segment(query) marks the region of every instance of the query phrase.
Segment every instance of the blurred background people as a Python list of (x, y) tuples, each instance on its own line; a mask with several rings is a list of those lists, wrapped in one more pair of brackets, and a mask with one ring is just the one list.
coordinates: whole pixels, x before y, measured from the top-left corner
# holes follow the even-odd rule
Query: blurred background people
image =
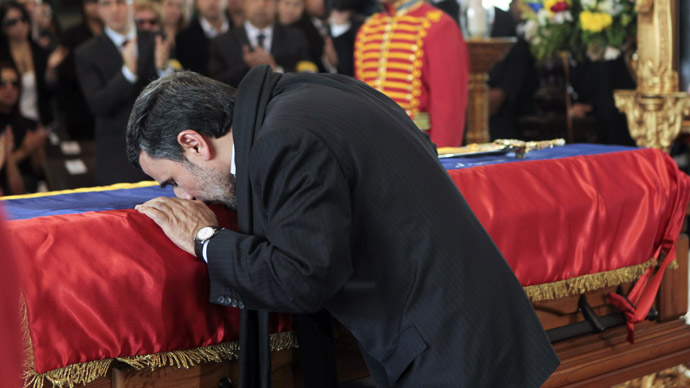
[(171, 44), (171, 52), (170, 54), (171, 58), (176, 58), (175, 44), (178, 33), (184, 28), (186, 19), (184, 12), (185, 9), (184, 4), (184, 0), (162, 0), (161, 5), (162, 26), (162, 31)]
[(536, 64), (528, 43), (517, 32), (517, 27), (522, 21), (522, 16), (518, 6), (520, 0), (513, 0), (510, 6), (510, 11), (504, 11), (499, 8), (494, 8), (495, 18), (491, 30), (491, 37), (517, 37), (518, 41), (511, 49), (502, 61), (498, 62), (491, 70), (489, 74), (489, 89), (490, 133), (491, 140), (500, 139), (516, 139), (521, 138), (519, 123), (519, 118), (534, 113), (534, 96), (539, 84), (539, 76)]
[(159, 4), (148, 0), (137, 0), (134, 4), (134, 22), (137, 29), (149, 31), (155, 33), (161, 32), (161, 13)]
[(217, 36), (228, 31), (231, 26), (228, 18), (226, 14), (226, 0), (195, 0), (196, 8), (198, 12), (198, 17), (192, 19), (187, 28), (178, 34), (176, 40), (176, 56), (183, 68), (208, 76), (209, 74), (210, 41)]
[(19, 71), (22, 88), (22, 93), (19, 104), (20, 113), (27, 118), (48, 125), (53, 121), (53, 114), (49, 90), (46, 83), (46, 72), (56, 70), (47, 68), (48, 52), (33, 41), (30, 36), (30, 19), (27, 10), (15, 1), (9, 1), (0, 5), (0, 20), (2, 24), (2, 36), (0, 36), (0, 59), (12, 62)]
[(251, 67), (266, 64), (270, 65), (276, 72), (291, 72), (298, 71), (299, 64), (315, 72), (316, 67), (309, 59), (307, 43), (301, 31), (295, 28), (283, 26), (276, 22), (276, 0), (244, 0), (244, 12), (246, 20), (242, 25), (220, 35), (211, 42), (211, 59), (210, 68), (211, 76), (220, 81), (236, 87)]
[(21, 185), (14, 178), (6, 182), (8, 185), (5, 189), (12, 193), (16, 194), (21, 191), (36, 192), (40, 182), (44, 180), (43, 164), (45, 159), (45, 144), (49, 133), (39, 123), (22, 116), (18, 108), (18, 103), (21, 93), (20, 75), (13, 63), (6, 61), (0, 61), (0, 129), (6, 132), (3, 136), (11, 138), (13, 142), (11, 149), (11, 160), (8, 166), (16, 165), (21, 177)]
[(244, 13), (243, 0), (227, 0), (227, 4), (226, 13), (229, 18), (230, 28), (239, 26), (243, 23), (245, 18)]
[(301, 19), (305, 8), (304, 1), (306, 0), (277, 0), (277, 14), (278, 22), (282, 25), (287, 26), (291, 26)]
[(36, 8), (36, 13), (33, 17), (32, 26), (32, 36), (38, 45), (47, 50), (51, 50), (56, 47), (61, 36), (61, 29), (57, 17), (53, 11), (52, 4), (46, 1), (42, 1)]
[(335, 0), (328, 21), (330, 25), (330, 39), (325, 39), (325, 44), (324, 51), (327, 55), (331, 55), (328, 46), (331, 39), (335, 53), (337, 72), (344, 75), (354, 76), (354, 52), (355, 42), (358, 30), (362, 26), (366, 19), (367, 10), (372, 8), (371, 1), (365, 0)]
[(130, 112), (135, 100), (143, 88), (151, 81), (172, 71), (169, 61), (169, 40), (148, 31), (137, 29), (131, 24), (133, 10), (127, 0), (98, 0), (99, 12), (105, 26), (104, 33), (93, 38), (78, 48), (76, 54), (76, 65), (79, 82), (89, 107), (96, 120), (95, 129), (96, 155), (96, 184), (104, 185), (125, 182), (135, 182), (148, 178), (138, 169), (133, 167), (128, 161), (125, 150), (125, 131)]
[(64, 137), (75, 140), (92, 140), (94, 136), (94, 119), (89, 109), (83, 109), (88, 105), (79, 86), (76, 72), (74, 54), (78, 46), (103, 32), (103, 24), (99, 14), (98, 0), (81, 0), (80, 18), (77, 24), (65, 30), (60, 44), (66, 51), (65, 59), (57, 66), (57, 86), (54, 92), (59, 122), (57, 131)]

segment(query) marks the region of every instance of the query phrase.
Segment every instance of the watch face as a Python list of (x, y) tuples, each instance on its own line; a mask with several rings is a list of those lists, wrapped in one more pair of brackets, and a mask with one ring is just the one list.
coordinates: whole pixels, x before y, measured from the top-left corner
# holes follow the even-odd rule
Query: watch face
[(197, 239), (201, 241), (207, 240), (208, 239), (213, 236), (215, 232), (215, 228), (208, 226), (200, 229), (197, 234)]

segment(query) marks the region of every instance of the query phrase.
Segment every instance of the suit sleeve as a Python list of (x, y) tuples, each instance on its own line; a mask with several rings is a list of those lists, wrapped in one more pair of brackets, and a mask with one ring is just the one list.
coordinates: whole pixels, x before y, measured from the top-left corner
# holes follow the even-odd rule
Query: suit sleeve
[(246, 308), (297, 313), (317, 311), (334, 294), (339, 290), (352, 273), (350, 246), (351, 207), (347, 182), (329, 148), (315, 136), (305, 131), (293, 130), (281, 130), (258, 139), (253, 148), (250, 160), (254, 206), (265, 210), (264, 237), (242, 234), (227, 230), (222, 232), (210, 241), (207, 254), (211, 288), (211, 302), (216, 302), (220, 296), (235, 296)]
[(238, 52), (235, 42), (230, 43), (227, 39), (213, 38), (210, 44), (210, 56), (209, 71), (212, 78), (230, 85), (236, 88), (244, 76), (250, 69), (243, 59), (241, 46)]
[(425, 40), (424, 59), (422, 75), (424, 83), (428, 85), (429, 95), (429, 107), (431, 129), (430, 134), (431, 140), (440, 147), (451, 146), (460, 146), (463, 140), (468, 92), (469, 70), (469, 58), (466, 44), (456, 23), (445, 16), (429, 30), (429, 34)]
[(136, 84), (130, 83), (124, 76), (120, 70), (112, 77), (108, 79), (106, 75), (95, 61), (91, 52), (78, 51), (76, 57), (76, 62), (77, 74), (80, 86), (91, 111), (96, 116), (107, 116), (118, 111), (121, 107), (132, 94), (136, 94), (138, 91)]

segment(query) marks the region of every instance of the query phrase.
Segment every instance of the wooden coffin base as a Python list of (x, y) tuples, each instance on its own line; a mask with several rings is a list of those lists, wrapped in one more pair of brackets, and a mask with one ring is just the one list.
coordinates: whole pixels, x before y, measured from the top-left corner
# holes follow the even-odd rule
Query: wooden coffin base
[[(598, 335), (592, 334), (554, 344), (561, 361), (561, 365), (542, 388), (586, 388), (607, 387), (681, 364), (690, 362), (690, 328), (680, 319), (666, 322), (643, 322), (636, 327), (636, 342), (633, 346), (626, 341), (627, 332), (624, 326), (615, 328)], [(113, 367), (109, 375), (88, 384), (87, 388), (218, 388), (220, 379), (227, 377), (234, 381), (237, 377), (237, 360), (218, 363), (209, 363), (185, 369), (173, 367), (158, 368), (154, 370), (139, 370), (123, 365)], [(303, 388), (302, 375), (298, 361), (298, 350), (292, 349), (273, 353), (274, 387), (279, 388)], [(339, 379), (343, 383), (368, 376), (368, 371), (356, 349), (338, 347)]]

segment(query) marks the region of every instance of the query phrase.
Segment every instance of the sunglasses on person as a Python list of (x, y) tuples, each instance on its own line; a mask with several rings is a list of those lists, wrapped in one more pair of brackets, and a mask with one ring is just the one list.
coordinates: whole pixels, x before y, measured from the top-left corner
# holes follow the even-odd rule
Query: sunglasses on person
[(24, 16), (22, 16), (19, 18), (5, 19), (1, 24), (5, 27), (11, 27), (15, 25), (20, 22), (27, 23), (29, 22), (28, 18)]
[(151, 26), (155, 26), (158, 25), (159, 21), (158, 19), (154, 18), (149, 19), (143, 18), (135, 18), (135, 24), (138, 26), (146, 25), (147, 24)]
[(5, 88), (3, 87), (11, 86), (15, 88), (18, 88), (19, 86), (19, 82), (18, 80), (14, 80), (0, 79), (0, 88)]

